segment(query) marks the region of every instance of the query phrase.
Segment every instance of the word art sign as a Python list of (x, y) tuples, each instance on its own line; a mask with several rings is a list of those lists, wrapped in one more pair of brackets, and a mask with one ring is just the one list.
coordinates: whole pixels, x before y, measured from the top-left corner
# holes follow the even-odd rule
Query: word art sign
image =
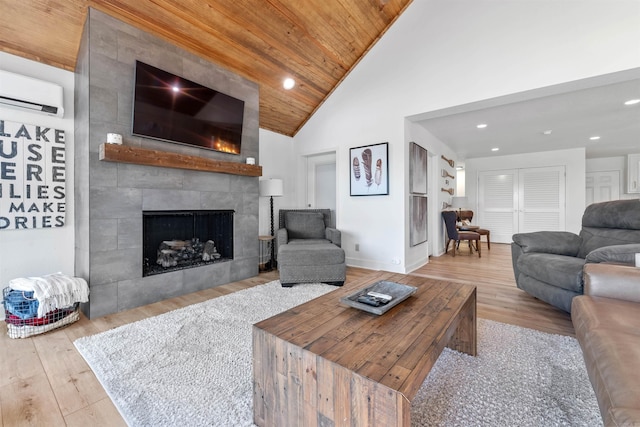
[(0, 118), (0, 230), (62, 227), (65, 223), (65, 178), (66, 174), (65, 153), (65, 134), (64, 130), (41, 126), (2, 120)]

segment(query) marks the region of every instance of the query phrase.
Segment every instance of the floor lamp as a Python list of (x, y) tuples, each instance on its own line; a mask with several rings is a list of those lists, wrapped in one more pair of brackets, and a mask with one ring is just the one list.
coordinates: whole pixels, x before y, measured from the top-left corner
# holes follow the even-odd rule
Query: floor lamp
[[(259, 195), (262, 197), (270, 197), (270, 202), (271, 236), (274, 237), (274, 220), (273, 201), (273, 197), (278, 197), (283, 196), (283, 181), (280, 179), (267, 179), (259, 181)], [(276, 263), (275, 260), (275, 243), (272, 239), (271, 246), (271, 268), (275, 268)]]

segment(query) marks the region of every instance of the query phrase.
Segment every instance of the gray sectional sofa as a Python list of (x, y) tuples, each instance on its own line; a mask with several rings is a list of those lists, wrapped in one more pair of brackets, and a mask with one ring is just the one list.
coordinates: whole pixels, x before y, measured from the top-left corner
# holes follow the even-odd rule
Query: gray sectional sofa
[(633, 265), (635, 261), (635, 253), (640, 253), (640, 199), (621, 200), (592, 204), (586, 208), (582, 218), (582, 229), (578, 235), (568, 232), (552, 232), (546, 231), (514, 234), (511, 246), (513, 268), (517, 286), (533, 296), (567, 312), (571, 312), (571, 303), (574, 296), (583, 295), (583, 269), (585, 264), (606, 262)]

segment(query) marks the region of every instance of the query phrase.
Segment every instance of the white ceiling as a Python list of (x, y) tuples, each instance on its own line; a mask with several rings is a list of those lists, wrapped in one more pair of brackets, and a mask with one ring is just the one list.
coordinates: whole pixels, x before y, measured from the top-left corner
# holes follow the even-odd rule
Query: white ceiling
[[(640, 99), (640, 68), (568, 83), (422, 114), (409, 118), (425, 127), (429, 132), (456, 151), (460, 161), (471, 158), (496, 156), (585, 147), (587, 158), (611, 157), (640, 152), (640, 104), (625, 107), (624, 102), (631, 99)], [(481, 123), (487, 124), (486, 128), (479, 130), (476, 126)], [(591, 136), (601, 136), (598, 141), (590, 141)], [(548, 130), (553, 131), (549, 136), (543, 133)], [(499, 151), (490, 151), (497, 146)]]

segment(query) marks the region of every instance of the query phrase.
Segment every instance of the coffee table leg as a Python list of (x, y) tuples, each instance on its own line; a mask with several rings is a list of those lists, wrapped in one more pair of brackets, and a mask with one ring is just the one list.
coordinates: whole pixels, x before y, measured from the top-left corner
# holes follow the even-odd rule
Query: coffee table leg
[(476, 290), (474, 290), (460, 312), (458, 319), (458, 326), (448, 345), (449, 348), (475, 356), (477, 355), (477, 341), (476, 308)]

